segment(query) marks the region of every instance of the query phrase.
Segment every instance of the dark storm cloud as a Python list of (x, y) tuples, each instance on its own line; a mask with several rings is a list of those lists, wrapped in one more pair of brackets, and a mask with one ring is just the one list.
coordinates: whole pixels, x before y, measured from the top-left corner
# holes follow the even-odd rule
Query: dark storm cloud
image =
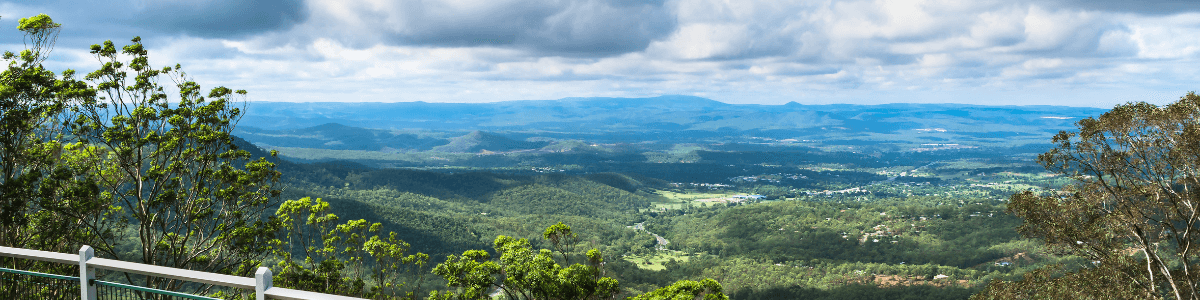
[[(352, 11), (353, 16), (337, 16), (343, 18), (356, 18), (362, 24), (359, 30), (370, 29), (382, 34), (382, 42), (391, 45), (417, 45), (462, 47), (485, 46), (507, 47), (528, 50), (537, 55), (590, 56), (604, 56), (638, 51), (646, 48), (651, 41), (665, 36), (675, 29), (674, 17), (665, 9), (663, 1), (484, 1), (466, 4), (448, 1), (399, 1), (389, 7), (349, 1), (328, 4)], [(350, 40), (347, 44), (359, 44)]]
[(617, 3), (586, 2), (574, 4), (560, 12), (543, 20), (540, 26), (526, 32), (516, 41), (520, 46), (551, 52), (559, 52), (585, 54), (616, 54), (644, 50), (652, 40), (665, 36), (673, 30), (675, 23), (671, 16), (663, 9), (661, 3), (636, 5), (619, 3), (632, 3), (632, 1), (616, 1)]
[(76, 30), (76, 34), (114, 38), (114, 35), (134, 35), (151, 36), (160, 35), (171, 36), (180, 34), (199, 37), (231, 38), (285, 29), (305, 20), (308, 14), (304, 0), (265, 0), (261, 1), (235, 0), (162, 1), (148, 0), (81, 1), (62, 1), (14, 2), (25, 11), (48, 14), (56, 20)]
[(302, 0), (265, 0), (261, 1), (239, 0), (226, 0), (223, 1), (147, 1), (144, 8), (138, 12), (128, 16), (138, 27), (185, 34), (201, 37), (223, 37), (238, 36), (285, 29), (304, 20), (308, 13)]
[(1147, 0), (1135, 1), (1113, 0), (1061, 0), (1056, 3), (1064, 8), (1071, 8), (1121, 13), (1130, 13), (1152, 15), (1166, 15), (1182, 13), (1200, 12), (1200, 1), (1188, 0)]

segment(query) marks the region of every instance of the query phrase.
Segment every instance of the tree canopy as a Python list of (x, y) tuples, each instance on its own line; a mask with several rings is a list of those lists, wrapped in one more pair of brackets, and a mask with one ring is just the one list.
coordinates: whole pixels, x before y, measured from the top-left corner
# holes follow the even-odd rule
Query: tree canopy
[(1200, 127), (1200, 96), (1189, 93), (1175, 102), (1162, 106), (1142, 102), (1120, 105), (1098, 117), (1079, 120), (1078, 131), (1060, 133), (1053, 138), (1054, 148), (1037, 158), (1048, 169), (1074, 179), (1075, 183), (1052, 193), (1023, 192), (1012, 196), (1009, 211), (1025, 219), (1018, 230), (1026, 236), (1038, 238), (1061, 253), (1086, 257), (1093, 265), (1060, 277), (1047, 273), (1028, 274), (1025, 281), (1012, 283), (996, 282), (978, 298), (1045, 297), (1068, 294), (1090, 298), (1124, 297), (1190, 299), (1200, 298), (1200, 201)]

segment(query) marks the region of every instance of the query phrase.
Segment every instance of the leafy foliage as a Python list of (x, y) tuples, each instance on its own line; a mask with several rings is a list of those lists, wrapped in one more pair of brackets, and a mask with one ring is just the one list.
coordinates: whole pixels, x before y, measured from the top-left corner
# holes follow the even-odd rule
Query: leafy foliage
[[(1047, 272), (1033, 274), (1022, 284), (993, 284), (987, 296), (1021, 294), (1041, 295), (1078, 294), (1083, 290), (1111, 283), (1127, 288), (1120, 292), (1108, 289), (1096, 289), (1093, 297), (1107, 297), (1104, 293), (1121, 296), (1133, 295), (1149, 298), (1195, 299), (1199, 297), (1200, 235), (1194, 229), (1200, 226), (1199, 202), (1200, 172), (1195, 166), (1200, 159), (1200, 97), (1191, 92), (1178, 101), (1161, 107), (1146, 103), (1132, 103), (1118, 106), (1097, 118), (1079, 120), (1077, 132), (1061, 132), (1054, 137), (1055, 148), (1037, 158), (1048, 169), (1073, 178), (1075, 183), (1053, 193), (1040, 194), (1028, 192), (1013, 195), (1009, 210), (1026, 220), (1019, 229), (1023, 234), (1041, 239), (1055, 250), (1084, 257), (1099, 266), (1053, 279)], [(1049, 288), (1031, 288), (1034, 283), (1053, 287)]]
[[(619, 291), (617, 280), (603, 276), (603, 257), (598, 249), (591, 249), (586, 254), (586, 264), (573, 264), (565, 268), (555, 261), (551, 250), (543, 249), (535, 252), (527, 239), (518, 239), (506, 236), (498, 236), (493, 245), (499, 256), (498, 261), (490, 261), (490, 254), (480, 250), (468, 250), (460, 257), (452, 255), (443, 263), (436, 266), (433, 272), (447, 280), (447, 286), (456, 290), (433, 293), (429, 299), (483, 299), (489, 290), (496, 288), (508, 299), (597, 299), (610, 298)], [(546, 236), (554, 242), (558, 249), (570, 249), (569, 244), (574, 244), (565, 236), (571, 236), (570, 227), (560, 223), (546, 229)], [(565, 264), (567, 252), (561, 252)]]
[(695, 299), (712, 300), (727, 300), (729, 298), (723, 294), (721, 285), (714, 280), (710, 279), (706, 279), (699, 282), (687, 280), (681, 280), (669, 286), (661, 288), (651, 292), (630, 298), (632, 300), (656, 300), (660, 299), (667, 300), (691, 300)]
[[(385, 237), (380, 237), (381, 224), (360, 219), (338, 224), (339, 216), (330, 213), (330, 204), (319, 199), (304, 198), (282, 202), (274, 217), (283, 225), (283, 239), (275, 243), (274, 255), (280, 260), (277, 264), (274, 284), (278, 286), (319, 292), (368, 298), (385, 298), (389, 299), (414, 298), (420, 294), (421, 280), (430, 257), (422, 253), (407, 254), (411, 246), (398, 238), (396, 232), (391, 232)], [(417, 280), (411, 287), (406, 287), (402, 280), (412, 278)]]
[(1145, 290), (1138, 287), (1136, 282), (1127, 279), (1127, 272), (1134, 272), (1138, 268), (1137, 263), (1128, 259), (1125, 264), (1119, 265), (1108, 264), (1061, 274), (1060, 269), (1063, 265), (1055, 265), (1031, 271), (1023, 275), (1020, 281), (1010, 281), (994, 280), (980, 293), (972, 296), (972, 300), (997, 299), (1144, 299), (1156, 297)]
[[(111, 41), (92, 46), (92, 52), (102, 63), (102, 68), (85, 76), (95, 83), (100, 96), (79, 103), (81, 114), (72, 123), (72, 130), (86, 145), (90, 156), (82, 163), (97, 180), (101, 200), (112, 207), (104, 214), (91, 214), (87, 211), (58, 210), (58, 213), (87, 222), (88, 236), (96, 237), (89, 241), (97, 251), (114, 258), (170, 267), (244, 275), (248, 275), (270, 252), (269, 241), (278, 229), (277, 225), (261, 217), (276, 204), (273, 200), (281, 193), (276, 186), (280, 175), (273, 164), (262, 158), (251, 160), (248, 152), (232, 146), (230, 132), (243, 112), (232, 103), (247, 93), (218, 86), (202, 96), (200, 85), (188, 79), (179, 66), (155, 69), (148, 64), (148, 53), (137, 37), (118, 51)], [(178, 290), (183, 282), (148, 276), (146, 286)], [(178, 100), (171, 100), (158, 83), (162, 76), (171, 77), (179, 91)], [(132, 249), (122, 247), (128, 241), (134, 243)], [(128, 63), (121, 60), (121, 55), (132, 57)]]
[(52, 206), (66, 198), (77, 196), (88, 199), (87, 185), (69, 185), (56, 179), (75, 179), (79, 171), (63, 159), (73, 156), (80, 146), (62, 141), (62, 135), (66, 133), (63, 123), (72, 119), (72, 106), (96, 93), (86, 83), (73, 78), (74, 71), (66, 70), (60, 77), (40, 65), (57, 35), (59, 26), (45, 15), (20, 20), (20, 27), (33, 47), (18, 54), (6, 51), (3, 59), (8, 60), (8, 67), (0, 75), (0, 178), (0, 239), (0, 245), (16, 247), (52, 247), (54, 243), (61, 243), (65, 236), (49, 237), (37, 233), (63, 232), (59, 230), (42, 230), (47, 228), (65, 227), (69, 224), (51, 224), (54, 220), (40, 209), (45, 205)]
[[(89, 159), (88, 148), (64, 137), (71, 133), (65, 123), (75, 117), (77, 104), (93, 96), (95, 92), (86, 82), (75, 78), (73, 70), (66, 70), (57, 75), (41, 65), (51, 51), (60, 29), (49, 16), (41, 15), (20, 19), (18, 29), (24, 33), (26, 49), (18, 53), (5, 51), (2, 58), (7, 61), (7, 66), (0, 74), (0, 246), (63, 252), (78, 251), (78, 241), (87, 238), (78, 220), (63, 217), (57, 212), (66, 210), (101, 214), (109, 208), (98, 201), (95, 181), (81, 165)], [(70, 274), (74, 268), (64, 265), (0, 257), (0, 262), (7, 267), (61, 274)]]

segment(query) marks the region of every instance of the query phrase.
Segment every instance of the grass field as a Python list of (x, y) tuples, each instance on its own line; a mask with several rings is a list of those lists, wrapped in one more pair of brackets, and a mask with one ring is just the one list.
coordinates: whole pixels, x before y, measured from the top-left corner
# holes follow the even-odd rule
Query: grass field
[(669, 199), (675, 201), (690, 201), (699, 199), (720, 198), (728, 197), (737, 194), (732, 192), (710, 193), (695, 192), (681, 193), (677, 193), (670, 191), (658, 191), (655, 193)]
[[(651, 203), (655, 206), (651, 209), (679, 209), (683, 206), (688, 204), (695, 205), (702, 205), (702, 203), (694, 201), (700, 199), (723, 198), (738, 194), (731, 192), (712, 193), (698, 192), (692, 192), (678, 193), (670, 191), (656, 191), (655, 193), (662, 197), (657, 199), (666, 199)], [(704, 204), (708, 205), (712, 204)]]
[(672, 259), (682, 263), (689, 260), (693, 254), (686, 253), (681, 251), (667, 250), (663, 251), (657, 251), (653, 254), (649, 255), (630, 255), (622, 257), (624, 260), (633, 263), (642, 269), (656, 271), (665, 270), (665, 264)]

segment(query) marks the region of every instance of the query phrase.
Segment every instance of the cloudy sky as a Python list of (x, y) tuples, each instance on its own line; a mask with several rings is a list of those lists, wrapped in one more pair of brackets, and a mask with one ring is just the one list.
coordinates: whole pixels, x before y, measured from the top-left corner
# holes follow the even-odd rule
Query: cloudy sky
[(15, 29), (17, 19), (45, 12), (64, 26), (48, 67), (91, 72), (99, 65), (86, 49), (107, 39), (122, 44), (139, 35), (151, 51), (151, 64), (162, 66), (179, 63), (202, 85), (248, 89), (254, 101), (481, 102), (591, 96), (642, 97), (669, 94), (694, 95), (729, 103), (873, 104), (903, 102), (1026, 105), (1044, 104), (1105, 107), (1134, 100), (1164, 104), (1200, 87), (1200, 5), (1188, 1), (969, 1), (595, 0), (269, 0), (259, 1), (199, 0), (19, 1), (0, 2), (0, 29), (0, 48), (22, 50), (22, 36)]

